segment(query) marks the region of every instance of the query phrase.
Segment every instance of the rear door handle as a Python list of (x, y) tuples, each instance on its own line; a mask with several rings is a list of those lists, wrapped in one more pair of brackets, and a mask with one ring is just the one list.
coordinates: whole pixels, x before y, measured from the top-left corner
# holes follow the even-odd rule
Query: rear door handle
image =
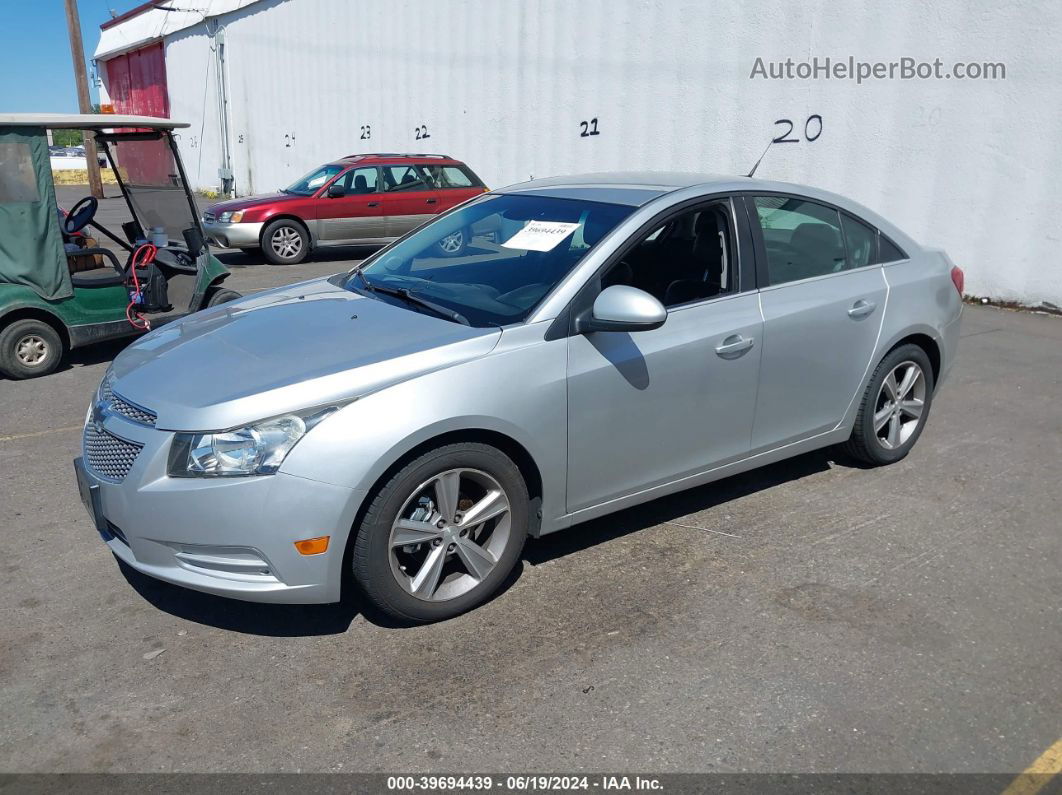
[(741, 353), (753, 347), (755, 339), (742, 337), (739, 333), (725, 338), (721, 344), (715, 347), (716, 353), (721, 356), (726, 356)]
[(426, 200), (427, 205), (428, 204), (433, 204), (437, 203), (437, 199), (433, 198), (430, 198)]
[(376, 201), (372, 201), (374, 202), (370, 202), (366, 205), (369, 207), (374, 207), (379, 206), (380, 202)]
[(860, 299), (847, 311), (850, 318), (857, 319), (867, 316), (875, 310), (876, 306), (875, 302), (870, 302)]

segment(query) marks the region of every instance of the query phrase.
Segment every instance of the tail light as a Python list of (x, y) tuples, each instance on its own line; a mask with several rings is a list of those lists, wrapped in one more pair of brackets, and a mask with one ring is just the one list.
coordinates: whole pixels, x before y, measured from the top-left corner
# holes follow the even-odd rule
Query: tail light
[(955, 265), (950, 271), (951, 279), (960, 296), (964, 296), (964, 273), (962, 269)]

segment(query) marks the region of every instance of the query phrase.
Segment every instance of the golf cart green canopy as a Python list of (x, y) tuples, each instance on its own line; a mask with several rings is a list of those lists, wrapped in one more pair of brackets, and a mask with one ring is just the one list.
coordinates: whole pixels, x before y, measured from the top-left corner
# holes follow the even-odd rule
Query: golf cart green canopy
[(170, 130), (189, 125), (159, 118), (103, 114), (89, 115), (67, 114), (0, 114), (0, 283), (23, 285), (31, 288), (44, 299), (53, 301), (71, 297), (73, 292), (59, 221), (46, 134), (46, 129), (75, 129), (97, 131), (119, 128)]

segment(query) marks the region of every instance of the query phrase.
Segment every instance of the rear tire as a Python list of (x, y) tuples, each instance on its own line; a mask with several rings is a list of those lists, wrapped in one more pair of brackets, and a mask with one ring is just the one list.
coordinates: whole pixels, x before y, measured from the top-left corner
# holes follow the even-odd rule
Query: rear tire
[(42, 376), (54, 372), (61, 362), (66, 352), (61, 337), (53, 327), (42, 321), (34, 319), (24, 319), (12, 322), (0, 331), (0, 372), (12, 379), (19, 380)]
[(224, 288), (214, 288), (211, 292), (203, 308), (213, 307), (222, 304), (237, 300), (243, 297), (241, 294), (233, 290)]
[(289, 219), (279, 219), (267, 224), (262, 233), (262, 251), (266, 259), (273, 264), (280, 265), (289, 265), (301, 263), (308, 255), (310, 246), (309, 234), (303, 225), (297, 221)]
[(891, 351), (880, 363), (871, 378), (862, 397), (851, 436), (843, 446), (844, 451), (853, 458), (873, 466), (891, 464), (903, 459), (913, 447), (925, 426), (929, 414), (935, 385), (932, 367), (929, 358), (922, 348), (913, 344), (906, 344)]
[(375, 492), (353, 539), (352, 574), (360, 590), (377, 609), (402, 623), (425, 623), (450, 618), (484, 603), (502, 584), (518, 560), (528, 533), (529, 501), (526, 485), (516, 464), (498, 449), (477, 442), (447, 445), (425, 453), (404, 466)]

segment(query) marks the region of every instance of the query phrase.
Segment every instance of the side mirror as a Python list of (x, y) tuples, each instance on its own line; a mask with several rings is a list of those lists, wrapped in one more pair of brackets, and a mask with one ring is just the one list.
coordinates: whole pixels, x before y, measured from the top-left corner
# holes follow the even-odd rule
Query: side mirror
[(344, 197), (346, 194), (345, 188), (341, 184), (333, 183), (327, 190), (327, 196), (330, 198), (337, 198)]
[(614, 285), (603, 290), (594, 301), (591, 314), (580, 322), (578, 330), (583, 333), (593, 331), (623, 331), (630, 332), (651, 330), (661, 327), (667, 319), (667, 310), (660, 301), (645, 291), (627, 285)]

